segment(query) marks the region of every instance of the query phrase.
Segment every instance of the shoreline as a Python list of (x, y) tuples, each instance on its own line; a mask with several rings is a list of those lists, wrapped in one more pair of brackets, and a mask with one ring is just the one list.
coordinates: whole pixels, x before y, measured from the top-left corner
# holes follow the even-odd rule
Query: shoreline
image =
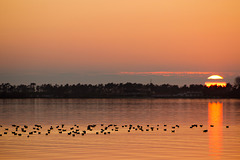
[(4, 98), (0, 97), (0, 99), (240, 99), (240, 98), (236, 97), (8, 97)]

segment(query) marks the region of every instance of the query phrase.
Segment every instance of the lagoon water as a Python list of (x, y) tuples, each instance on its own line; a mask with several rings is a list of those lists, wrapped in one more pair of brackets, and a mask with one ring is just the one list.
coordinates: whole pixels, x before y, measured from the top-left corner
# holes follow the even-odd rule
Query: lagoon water
[[(240, 159), (240, 100), (230, 99), (0, 99), (0, 135), (0, 159), (53, 159), (57, 160), (62, 159), (126, 159), (130, 160), (147, 159), (187, 159), (222, 160)], [(21, 136), (11, 134), (15, 131), (13, 124), (19, 125), (21, 129), (26, 124), (28, 127), (25, 132), (17, 131)], [(71, 126), (80, 131), (86, 130), (87, 134), (83, 136), (80, 133), (74, 136), (66, 134), (71, 131)], [(28, 133), (32, 131), (36, 123), (42, 126), (36, 133), (27, 137)], [(118, 129), (113, 126), (108, 127), (107, 134), (100, 133), (101, 129), (111, 124), (117, 125)], [(60, 134), (56, 126), (63, 124), (67, 131)], [(91, 124), (96, 124), (92, 131), (87, 130), (87, 126)], [(54, 126), (50, 135), (45, 135), (50, 126)], [(128, 132), (129, 124), (136, 128)], [(142, 126), (144, 131), (138, 130), (137, 125)], [(190, 127), (196, 123), (198, 127)], [(203, 132), (203, 130), (208, 130), (208, 132)], [(179, 124), (179, 128), (175, 126)]]

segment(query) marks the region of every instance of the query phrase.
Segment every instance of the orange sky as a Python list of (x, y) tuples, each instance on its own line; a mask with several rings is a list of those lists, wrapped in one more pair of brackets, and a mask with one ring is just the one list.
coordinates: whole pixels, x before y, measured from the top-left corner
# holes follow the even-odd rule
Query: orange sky
[[(117, 1), (109, 0), (43, 0), (39, 1), (27, 0), (0, 0), (0, 74), (11, 73), (13, 77), (18, 74), (23, 73), (30, 73), (46, 75), (45, 73), (83, 73), (93, 72), (104, 73), (135, 72), (160, 72), (164, 71), (169, 72), (233, 72), (239, 75), (240, 43), (240, 0), (196, 0), (192, 1), (186, 0), (147, 0), (121, 0)], [(7, 81), (7, 76), (4, 80), (0, 78), (0, 82)]]

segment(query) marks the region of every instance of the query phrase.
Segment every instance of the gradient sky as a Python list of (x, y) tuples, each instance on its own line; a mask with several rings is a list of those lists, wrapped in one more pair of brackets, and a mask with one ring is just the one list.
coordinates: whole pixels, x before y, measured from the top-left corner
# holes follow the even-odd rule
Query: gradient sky
[[(16, 84), (33, 82), (40, 83), (87, 83), (132, 82), (149, 83), (151, 79), (156, 84), (168, 83), (173, 84), (180, 84), (203, 83), (212, 74), (221, 74), (227, 82), (233, 82), (234, 78), (240, 74), (240, 0), (129, 0), (20, 0), (0, 0), (0, 83), (8, 82)], [(187, 74), (193, 72), (197, 74)], [(172, 74), (163, 74), (168, 72)]]

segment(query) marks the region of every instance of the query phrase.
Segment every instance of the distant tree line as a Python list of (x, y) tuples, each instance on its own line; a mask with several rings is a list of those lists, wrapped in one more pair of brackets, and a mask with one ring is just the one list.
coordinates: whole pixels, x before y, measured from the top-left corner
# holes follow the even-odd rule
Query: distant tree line
[(151, 84), (129, 83), (113, 83), (93, 85), (89, 84), (57, 85), (47, 84), (37, 85), (34, 83), (27, 85), (12, 85), (8, 83), (2, 83), (0, 86), (0, 98), (240, 98), (240, 77), (237, 77), (234, 86), (228, 83), (226, 87), (216, 86), (207, 87), (203, 85), (196, 84), (180, 86), (167, 84), (157, 85), (150, 83)]

